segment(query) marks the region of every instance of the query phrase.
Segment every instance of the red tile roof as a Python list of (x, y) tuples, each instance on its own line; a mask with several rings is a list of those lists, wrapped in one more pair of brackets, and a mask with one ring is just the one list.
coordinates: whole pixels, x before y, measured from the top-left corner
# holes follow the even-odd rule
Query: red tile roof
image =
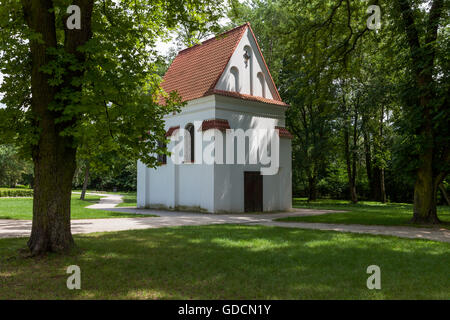
[(225, 129), (230, 129), (230, 126), (228, 120), (222, 119), (211, 119), (207, 120), (204, 120), (200, 129), (202, 131), (206, 131), (210, 129), (217, 129), (223, 131), (227, 130)]
[(275, 100), (262, 97), (258, 96), (254, 96), (247, 94), (237, 93), (239, 92), (226, 91), (214, 89), (213, 92), (215, 94), (243, 99), (244, 100), (256, 101), (283, 106), (288, 106), (287, 104), (282, 101)]
[(174, 127), (170, 127), (166, 133), (165, 136), (168, 137), (172, 136), (174, 132), (180, 128), (180, 126), (172, 126)]
[[(234, 92), (221, 91), (215, 90), (216, 85), (247, 28), (252, 32), (249, 23), (247, 23), (194, 46), (181, 51), (179, 53), (170, 66), (163, 79), (162, 88), (168, 93), (176, 90), (184, 102), (213, 94), (220, 94), (248, 100), (258, 101), (267, 103), (288, 106), (281, 99), (274, 84), (276, 95), (274, 100), (249, 95), (245, 95)], [(261, 56), (262, 54), (258, 46)], [(273, 81), (270, 75), (270, 80)]]
[(283, 127), (276, 126), (276, 127), (274, 128), (279, 130), (278, 133), (280, 137), (281, 138), (285, 138), (292, 139), (293, 137), (293, 136), (289, 131), (289, 130)]

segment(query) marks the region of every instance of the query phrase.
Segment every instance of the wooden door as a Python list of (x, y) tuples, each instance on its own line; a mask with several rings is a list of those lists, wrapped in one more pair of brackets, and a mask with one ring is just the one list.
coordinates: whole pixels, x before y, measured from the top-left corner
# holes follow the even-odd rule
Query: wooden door
[(253, 172), (244, 172), (244, 206), (245, 212), (263, 212), (263, 177), (259, 171)]

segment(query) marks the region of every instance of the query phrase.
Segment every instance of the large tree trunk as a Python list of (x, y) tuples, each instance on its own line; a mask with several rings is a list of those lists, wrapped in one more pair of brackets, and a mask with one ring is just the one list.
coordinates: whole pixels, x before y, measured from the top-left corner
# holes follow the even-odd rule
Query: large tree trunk
[(74, 243), (71, 232), (70, 213), (72, 179), (75, 171), (75, 149), (66, 147), (66, 143), (53, 128), (50, 127), (45, 129), (41, 137), (37, 152), (35, 152), (34, 161), (36, 181), (34, 190), (33, 209), (33, 219), (31, 236), (28, 242), (32, 255), (38, 255), (49, 251), (54, 252), (64, 252), (70, 250)]
[(417, 175), (414, 190), (414, 205), (412, 223), (430, 223), (434, 224), (440, 222), (437, 216), (436, 199), (438, 186), (442, 179), (437, 177), (443, 173), (436, 174), (434, 171), (434, 164), (438, 157), (434, 148), (435, 144), (433, 129), (434, 125), (431, 113), (433, 108), (446, 108), (444, 104), (437, 106), (433, 106), (434, 94), (433, 88), (434, 86), (433, 73), (435, 70), (435, 45), (437, 38), (439, 23), (443, 13), (444, 4), (444, 0), (432, 0), (428, 16), (424, 30), (424, 40), (422, 45), (421, 43), (418, 28), (415, 21), (416, 17), (409, 1), (405, 0), (396, 0), (395, 3), (401, 13), (404, 28), (410, 50), (411, 61), (416, 81), (416, 88), (419, 94), (417, 100), (417, 107), (421, 108), (422, 114), (422, 123), (417, 133), (423, 139), (422, 143), (424, 147), (419, 158), (420, 162), (420, 166), (417, 171)]
[[(80, 75), (82, 71), (68, 73), (64, 80), (64, 84), (58, 87), (50, 86), (47, 75), (41, 72), (41, 68), (49, 63), (51, 59), (47, 53), (48, 48), (55, 48), (57, 43), (55, 20), (53, 1), (49, 0), (22, 0), (24, 16), (29, 28), (40, 35), (42, 41), (30, 40), (30, 50), (32, 58), (32, 70), (31, 81), (32, 101), (31, 106), (35, 124), (39, 130), (39, 139), (33, 150), (33, 156), (35, 179), (33, 207), (33, 219), (32, 230), (28, 245), (32, 255), (40, 255), (49, 251), (58, 252), (64, 252), (70, 250), (74, 243), (71, 233), (70, 218), (71, 186), (76, 164), (75, 160), (76, 150), (73, 139), (68, 135), (61, 136), (62, 131), (74, 124), (75, 119), (70, 119), (66, 121), (55, 121), (61, 116), (63, 111), (49, 110), (49, 104), (54, 103), (64, 106), (63, 102), (54, 100), (56, 93), (61, 90), (81, 91), (81, 87), (75, 87), (71, 84), (73, 78)], [(92, 0), (79, 0), (74, 3), (80, 6), (82, 14), (82, 30), (65, 30), (65, 48), (66, 52), (75, 56), (80, 62), (84, 61), (84, 54), (76, 50), (79, 46), (85, 43), (91, 36), (91, 26)]]
[(382, 175), (381, 168), (375, 165), (374, 164), (373, 173), (373, 200), (377, 201), (381, 201), (381, 180), (382, 182), (381, 175)]
[(419, 224), (439, 224), (440, 222), (437, 216), (436, 198), (437, 194), (438, 184), (434, 181), (432, 173), (430, 171), (431, 167), (423, 166), (418, 170), (418, 177), (415, 184), (414, 189), (414, 206), (413, 217), (411, 222)]
[(80, 200), (85, 200), (85, 198), (88, 182), (89, 176), (90, 164), (88, 161), (86, 164), (85, 171), (85, 175), (82, 189), (81, 193)]

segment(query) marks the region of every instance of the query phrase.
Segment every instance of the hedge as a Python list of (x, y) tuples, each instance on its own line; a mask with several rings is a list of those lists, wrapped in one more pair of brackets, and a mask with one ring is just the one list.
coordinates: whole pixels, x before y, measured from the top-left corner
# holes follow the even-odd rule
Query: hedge
[(11, 188), (0, 188), (0, 197), (33, 197), (33, 190), (31, 189), (25, 189), (17, 188), (19, 189)]

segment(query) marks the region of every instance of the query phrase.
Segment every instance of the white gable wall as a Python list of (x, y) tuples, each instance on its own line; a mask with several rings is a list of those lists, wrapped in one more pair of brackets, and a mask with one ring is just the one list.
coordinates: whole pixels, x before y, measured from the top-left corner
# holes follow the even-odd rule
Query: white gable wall
[[(269, 73), (265, 65), (262, 57), (259, 53), (256, 42), (249, 28), (247, 28), (243, 36), (219, 80), (215, 88), (219, 90), (228, 91), (238, 91), (239, 93), (259, 96), (263, 96), (262, 92), (263, 92), (258, 75), (260, 72), (263, 76), (264, 80), (264, 87), (265, 97), (272, 100), (276, 95)], [(235, 80), (234, 73), (237, 68), (239, 75), (239, 90), (235, 90)], [(250, 48), (250, 58), (247, 64), (245, 62), (244, 55), (246, 48)]]

